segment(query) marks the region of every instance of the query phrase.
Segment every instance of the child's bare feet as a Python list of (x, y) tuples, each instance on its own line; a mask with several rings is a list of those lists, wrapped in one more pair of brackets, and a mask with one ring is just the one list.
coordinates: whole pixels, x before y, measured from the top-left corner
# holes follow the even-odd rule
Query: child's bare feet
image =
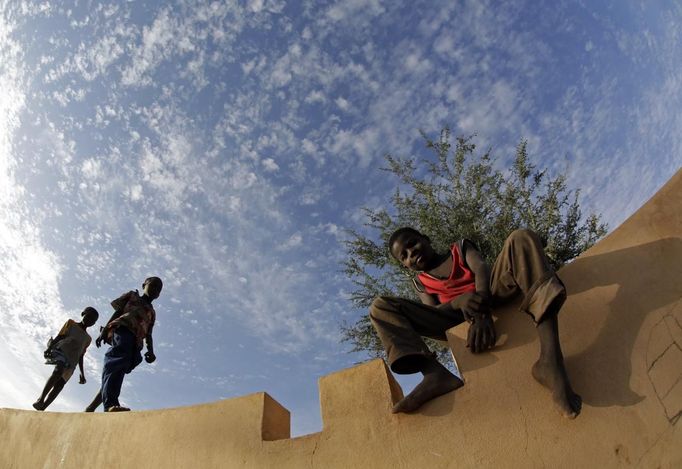
[(532, 375), (538, 382), (550, 390), (555, 404), (560, 412), (568, 418), (573, 419), (580, 413), (582, 405), (582, 398), (572, 390), (562, 359), (557, 363), (556, 361), (539, 359), (532, 367)]
[(35, 410), (40, 411), (44, 411), (45, 409), (45, 403), (39, 400), (32, 404), (32, 405)]
[(423, 371), (424, 377), (422, 381), (406, 396), (393, 406), (392, 413), (398, 413), (403, 412), (408, 413), (416, 410), (426, 402), (439, 396), (455, 390), (464, 385), (461, 379), (451, 373), (439, 363), (434, 361), (437, 366), (432, 364)]

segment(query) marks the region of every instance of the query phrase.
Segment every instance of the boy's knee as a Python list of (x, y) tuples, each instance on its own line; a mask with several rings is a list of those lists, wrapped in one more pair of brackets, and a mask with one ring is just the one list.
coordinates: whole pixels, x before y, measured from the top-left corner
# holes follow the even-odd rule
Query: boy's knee
[(370, 306), (369, 310), (369, 314), (371, 319), (380, 319), (386, 311), (391, 308), (391, 304), (388, 298), (384, 296), (380, 296), (375, 298)]
[(523, 242), (540, 243), (540, 239), (538, 235), (533, 231), (528, 229), (522, 228), (513, 231), (507, 238), (507, 242)]

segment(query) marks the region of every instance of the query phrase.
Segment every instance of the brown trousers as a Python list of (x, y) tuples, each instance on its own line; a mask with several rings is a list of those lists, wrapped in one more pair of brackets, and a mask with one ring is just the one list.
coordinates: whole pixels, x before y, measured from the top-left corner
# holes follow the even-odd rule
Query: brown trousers
[[(532, 316), (537, 325), (544, 314), (551, 308), (554, 312), (558, 311), (566, 297), (565, 287), (553, 271), (536, 234), (528, 230), (516, 230), (509, 235), (491, 270), (490, 287), (494, 305), (500, 305), (520, 294), (524, 297), (519, 309)], [(425, 356), (433, 356), (421, 337), (445, 340), (445, 330), (464, 322), (463, 314), (460, 310), (442, 309), (407, 299), (394, 297), (378, 297), (373, 301), (369, 311), (370, 319), (387, 353), (389, 365), (394, 372), (404, 374), (418, 372)]]

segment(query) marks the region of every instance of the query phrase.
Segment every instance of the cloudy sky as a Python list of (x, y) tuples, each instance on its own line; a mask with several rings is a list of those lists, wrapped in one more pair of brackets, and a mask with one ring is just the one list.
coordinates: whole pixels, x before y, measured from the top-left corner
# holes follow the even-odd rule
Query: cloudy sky
[[(639, 207), (682, 165), (682, 8), (678, 2), (621, 0), (593, 2), (484, 1), (410, 2), (371, 0), (320, 1), (242, 0), (235, 2), (0, 2), (0, 375), (0, 407), (30, 408), (51, 370), (41, 362), (45, 341), (88, 304), (100, 310), (102, 325), (111, 314), (110, 301), (154, 274), (164, 278), (165, 288), (157, 303), (156, 364), (144, 364), (127, 377), (121, 400), (137, 410), (186, 405), (265, 391), (291, 410), (294, 435), (320, 430), (317, 378), (366, 358), (339, 343), (338, 322), (360, 317), (345, 298), (350, 286), (339, 272), (344, 228), (362, 228), (362, 206), (384, 206), (395, 183), (380, 170), (385, 153), (403, 156), (424, 154), (419, 128), (434, 136), (446, 124), (457, 134), (476, 133), (479, 146), (491, 147), (503, 166), (521, 137), (526, 138), (534, 162), (554, 173), (566, 172), (570, 188), (582, 190), (584, 209), (601, 213), (612, 229)], [(50, 410), (80, 411), (97, 391), (104, 350), (92, 347), (86, 359), (86, 386), (72, 379)]]

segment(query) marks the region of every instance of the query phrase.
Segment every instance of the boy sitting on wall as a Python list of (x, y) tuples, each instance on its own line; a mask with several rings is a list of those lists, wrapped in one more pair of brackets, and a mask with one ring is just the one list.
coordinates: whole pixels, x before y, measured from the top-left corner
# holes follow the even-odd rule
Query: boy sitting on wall
[(391, 371), (400, 374), (422, 373), (424, 377), (415, 389), (394, 406), (393, 413), (414, 411), (427, 401), (461, 387), (463, 382), (439, 363), (423, 341), (422, 336), (444, 341), (446, 330), (465, 321), (470, 323), (466, 345), (475, 354), (495, 346), (496, 336), (490, 309), (518, 295), (524, 295), (520, 310), (530, 315), (536, 324), (541, 349), (540, 356), (531, 369), (533, 377), (551, 391), (554, 402), (562, 414), (573, 419), (581, 412), (582, 398), (572, 390), (565, 368), (559, 340), (557, 315), (566, 297), (565, 287), (553, 271), (536, 234), (528, 230), (517, 230), (511, 233), (491, 269), (486, 264), (481, 254), (471, 241), (465, 240), (455, 243), (447, 253), (438, 253), (433, 250), (429, 238), (413, 228), (406, 227), (396, 230), (389, 239), (388, 244), (391, 255), (405, 267), (417, 273), (414, 284), (421, 302), (392, 297), (377, 297), (370, 307), (370, 319), (386, 351)]

